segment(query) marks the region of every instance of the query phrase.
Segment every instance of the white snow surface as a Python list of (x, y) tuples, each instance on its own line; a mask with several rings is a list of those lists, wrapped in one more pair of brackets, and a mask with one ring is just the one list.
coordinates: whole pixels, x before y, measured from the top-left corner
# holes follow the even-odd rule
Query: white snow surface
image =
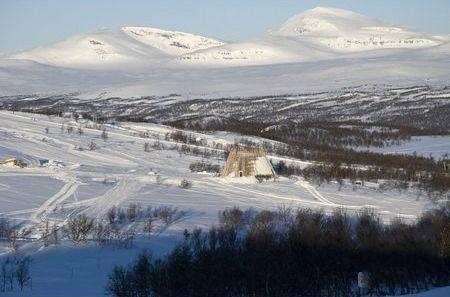
[(76, 35), (58, 43), (40, 47), (30, 51), (14, 54), (9, 57), (13, 59), (28, 60), (50, 65), (73, 68), (116, 68), (120, 67), (133, 68), (141, 68), (150, 67), (160, 63), (166, 62), (175, 56), (201, 49), (224, 44), (213, 39), (186, 33), (169, 31), (145, 27), (124, 27), (119, 29), (103, 29), (90, 33)]
[(252, 65), (303, 62), (308, 62), (341, 57), (355, 52), (379, 50), (369, 55), (384, 55), (389, 54), (384, 49), (417, 49), (440, 45), (449, 38), (438, 36), (433, 36), (400, 27), (388, 25), (360, 14), (345, 10), (332, 8), (317, 7), (306, 11), (292, 17), (277, 30), (269, 32), (264, 36), (246, 42), (229, 44), (185, 55), (177, 59), (191, 64), (216, 65)]
[(255, 170), (256, 174), (254, 175), (272, 175), (273, 173), (273, 169), (271, 165), (265, 157), (258, 157), (255, 161)]
[(288, 20), (275, 34), (293, 37), (316, 37), (320, 43), (334, 49), (341, 51), (353, 51), (388, 48), (418, 48), (436, 45), (440, 43), (440, 37), (429, 36), (423, 33), (413, 31), (405, 28), (389, 25), (357, 13), (345, 10), (332, 8), (318, 7), (297, 15)]
[[(319, 187), (300, 178), (280, 178), (275, 182), (257, 183), (255, 179), (221, 178), (208, 174), (198, 174), (189, 171), (189, 164), (202, 158), (181, 154), (169, 148), (176, 143), (164, 140), (164, 134), (174, 130), (170, 127), (153, 124), (124, 123), (117, 126), (107, 125), (108, 141), (101, 140), (101, 131), (84, 127), (84, 135), (61, 131), (61, 125), (85, 126), (91, 124), (83, 120), (77, 123), (69, 119), (0, 111), (0, 159), (15, 157), (25, 160), (30, 166), (22, 169), (0, 167), (0, 215), (34, 228), (46, 220), (62, 226), (71, 215), (82, 213), (101, 220), (112, 206), (126, 208), (132, 203), (140, 203), (144, 209), (148, 206), (168, 206), (177, 207), (188, 214), (184, 219), (148, 239), (138, 233), (135, 247), (130, 250), (97, 247), (89, 244), (78, 246), (65, 242), (58, 246), (42, 248), (42, 242), (34, 241), (23, 243), (21, 251), (33, 257), (33, 290), (6, 292), (6, 296), (103, 296), (107, 276), (114, 264), (127, 263), (143, 248), (151, 249), (158, 256), (168, 251), (182, 235), (183, 230), (198, 227), (205, 229), (218, 222), (217, 212), (228, 207), (238, 206), (244, 209), (252, 207), (257, 210), (274, 209), (282, 205), (320, 209), (329, 214), (339, 207), (353, 214), (366, 207), (375, 209), (386, 223), (399, 216), (407, 221), (413, 220), (426, 209), (436, 207), (428, 198), (412, 190), (400, 192), (392, 190), (380, 192), (377, 184), (368, 183), (364, 186), (353, 186), (347, 183), (339, 192), (337, 183), (324, 184)], [(230, 133), (193, 133), (194, 137), (206, 140), (207, 146), (199, 149), (209, 149), (213, 142), (232, 143), (241, 136)], [(158, 140), (166, 149), (146, 152), (142, 149), (146, 141), (152, 144)], [(276, 161), (281, 160), (304, 167), (309, 162), (269, 155), (269, 159)], [(192, 183), (191, 188), (183, 189), (178, 186), (183, 177)], [(86, 150), (90, 141), (96, 141), (98, 148), (94, 151)], [(49, 166), (39, 166), (38, 159), (52, 160)], [(212, 157), (211, 162), (224, 166), (224, 161)], [(0, 247), (0, 257), (6, 256), (6, 247)], [(146, 132), (149, 137), (142, 137), (142, 132)], [(44, 128), (49, 128), (48, 135)], [(39, 237), (38, 233), (31, 236)]]
[(174, 56), (189, 53), (198, 50), (205, 49), (211, 47), (223, 45), (223, 42), (209, 38), (188, 33), (163, 30), (155, 28), (143, 27), (124, 27), (120, 29), (133, 38), (141, 42)]
[(440, 287), (442, 288), (437, 288), (427, 291), (415, 294), (400, 295), (403, 297), (445, 297), (450, 296), (450, 287)]
[(408, 155), (416, 154), (420, 156), (429, 157), (430, 155), (438, 159), (450, 154), (450, 136), (413, 136), (410, 141), (405, 141), (398, 145), (394, 145), (386, 147), (372, 147), (368, 148), (360, 147), (354, 149), (359, 150), (368, 150), (372, 152), (382, 153), (389, 154), (410, 154)]
[(100, 96), (134, 97), (156, 95), (181, 94), (180, 98), (216, 97), (282, 94), (335, 90), (344, 87), (369, 84), (381, 84), (410, 85), (415, 84), (446, 85), (450, 79), (450, 36), (437, 36), (387, 24), (353, 12), (330, 8), (316, 8), (294, 16), (279, 28), (260, 36), (245, 41), (225, 43), (217, 40), (187, 33), (163, 30), (154, 28), (129, 26), (116, 29), (103, 29), (90, 33), (76, 35), (56, 44), (44, 46), (30, 51), (14, 54), (0, 59), (0, 95), (82, 93), (86, 99), (94, 99)]

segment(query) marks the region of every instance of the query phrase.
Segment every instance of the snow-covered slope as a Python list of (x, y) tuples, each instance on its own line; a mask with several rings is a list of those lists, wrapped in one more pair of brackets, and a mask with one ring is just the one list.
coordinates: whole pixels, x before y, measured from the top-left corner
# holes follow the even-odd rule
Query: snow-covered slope
[(195, 51), (225, 44), (217, 40), (187, 33), (181, 32), (168, 31), (155, 28), (143, 27), (123, 27), (121, 30), (133, 38), (143, 43), (156, 48), (171, 55), (179, 55), (189, 53)]
[[(130, 262), (136, 253), (145, 248), (151, 250), (156, 258), (169, 251), (183, 235), (183, 230), (192, 230), (197, 227), (205, 229), (218, 224), (218, 211), (235, 206), (242, 209), (273, 210), (283, 206), (295, 209), (300, 207), (320, 210), (330, 214), (336, 209), (348, 211), (349, 216), (367, 207), (378, 212), (384, 221), (402, 218), (408, 222), (425, 210), (436, 206), (430, 200), (413, 189), (403, 191), (389, 190), (379, 191), (376, 184), (367, 182), (364, 186), (356, 187), (347, 181), (340, 187), (337, 182), (323, 183), (320, 187), (303, 179), (281, 177), (275, 182), (258, 183), (254, 180), (223, 179), (210, 174), (190, 172), (189, 167), (192, 162), (204, 160), (201, 156), (179, 153), (175, 147), (182, 145), (171, 140), (165, 140), (165, 135), (177, 130), (166, 126), (146, 123), (123, 123), (105, 126), (109, 137), (106, 141), (102, 140), (101, 131), (94, 128), (91, 122), (81, 119), (77, 123), (71, 119), (42, 115), (0, 111), (0, 160), (13, 157), (26, 159), (29, 165), (25, 169), (0, 167), (0, 216), (32, 232), (27, 238), (40, 238), (46, 222), (59, 228), (76, 215), (80, 214), (106, 221), (106, 212), (115, 206), (125, 211), (133, 204), (138, 205), (144, 215), (148, 208), (171, 207), (183, 211), (185, 215), (169, 224), (162, 225), (159, 219), (154, 219), (151, 235), (142, 231), (145, 216), (133, 223), (117, 226), (136, 232), (133, 249), (121, 249), (114, 245), (102, 247), (97, 246), (92, 242), (76, 245), (60, 239), (60, 244), (45, 247), (42, 240), (18, 241), (20, 252), (33, 257), (32, 272), (32, 288), (3, 292), (1, 296), (53, 296), (75, 297), (84, 296), (103, 296), (108, 275), (116, 264)], [(191, 132), (194, 138), (201, 138), (207, 145), (198, 147), (201, 152), (211, 150), (217, 143), (232, 144), (241, 136), (231, 133), (203, 133)], [(276, 162), (280, 160), (303, 168), (311, 163), (279, 156), (268, 156)], [(0, 262), (4, 261), (10, 250), (5, 240), (0, 243)], [(61, 127), (82, 127), (83, 133), (78, 135), (61, 132)], [(183, 189), (178, 186), (183, 177), (191, 182), (190, 189)], [(145, 143), (160, 144), (160, 149), (143, 150)], [(218, 156), (209, 159), (210, 163), (224, 165), (224, 160)], [(41, 159), (50, 160), (48, 166), (38, 166)], [(89, 150), (88, 146), (91, 141), (97, 144), (96, 150)], [(262, 139), (250, 136), (251, 141), (261, 143)]]
[(287, 37), (268, 34), (263, 37), (240, 43), (232, 43), (184, 55), (177, 58), (178, 61), (192, 65), (201, 66), (209, 65), (218, 66), (233, 66), (256, 65), (273, 64), (316, 61), (336, 57), (338, 56), (328, 49), (324, 48), (317, 44), (294, 39)]
[[(307, 62), (346, 56), (350, 53), (372, 50), (389, 49), (415, 49), (439, 45), (449, 40), (443, 37), (431, 36), (399, 27), (395, 27), (353, 12), (339, 9), (318, 7), (299, 14), (291, 18), (278, 29), (250, 42), (235, 43), (200, 51), (182, 56), (177, 59), (191, 64), (216, 65), (244, 65), (273, 64), (295, 62)], [(389, 55), (390, 51), (379, 52), (375, 55)]]
[(115, 65), (120, 64), (126, 64), (151, 61), (158, 62), (168, 58), (163, 52), (145, 45), (129, 37), (119, 30), (105, 29), (91, 33), (76, 35), (56, 44), (40, 47), (36, 49), (14, 55), (12, 58), (32, 60), (40, 63), (58, 66), (80, 68), (91, 68)]
[(445, 85), (450, 77), (450, 37), (428, 35), (399, 27), (395, 27), (353, 12), (329, 8), (316, 8), (304, 12), (290, 19), (278, 29), (267, 33), (262, 36), (242, 42), (224, 44), (216, 40), (190, 34), (143, 27), (125, 27), (117, 29), (104, 29), (91, 33), (74, 36), (62, 42), (9, 56), (16, 60), (0, 58), (0, 95), (12, 95), (36, 93), (57, 94), (73, 92), (88, 93), (95, 99), (98, 95), (123, 97), (177, 94), (188, 97), (244, 96), (327, 90), (362, 84), (393, 83), (407, 85), (422, 84)]
[(104, 29), (91, 33), (77, 35), (55, 44), (40, 47), (30, 51), (16, 54), (9, 57), (15, 59), (23, 59), (35, 61), (44, 64), (74, 68), (97, 68), (121, 66), (132, 67), (149, 67), (153, 65), (168, 61), (175, 56), (193, 51), (223, 44), (221, 42), (211, 39), (186, 33), (166, 31), (157, 29), (141, 27), (124, 27), (120, 29)]
[(318, 7), (301, 13), (291, 18), (278, 29), (257, 38), (242, 42), (225, 44), (221, 41), (188, 33), (170, 31), (147, 27), (124, 27), (117, 29), (104, 29), (92, 33), (76, 35), (56, 44), (41, 47), (31, 51), (14, 55), (10, 58), (32, 60), (40, 63), (71, 68), (95, 68), (119, 66), (119, 68), (135, 66), (141, 68), (150, 67), (154, 65), (227, 66), (259, 65), (318, 61), (351, 56), (361, 57), (371, 51), (370, 55), (387, 55), (394, 53), (393, 49), (411, 50), (436, 46), (449, 41), (448, 37), (432, 36), (400, 27), (392, 26), (354, 12), (339, 9)]
[(306, 11), (291, 18), (277, 31), (273, 34), (292, 37), (315, 37), (321, 43), (328, 47), (342, 51), (352, 51), (376, 49), (397, 48), (418, 48), (436, 45), (441, 43), (441, 40), (437, 37), (428, 36), (422, 33), (416, 32), (400, 27), (388, 25), (360, 14), (340, 9), (319, 7), (314, 9)]

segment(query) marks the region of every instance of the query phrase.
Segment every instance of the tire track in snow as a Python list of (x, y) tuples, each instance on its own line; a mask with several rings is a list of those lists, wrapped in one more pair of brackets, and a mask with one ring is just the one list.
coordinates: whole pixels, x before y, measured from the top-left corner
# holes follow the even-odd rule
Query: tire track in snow
[(77, 189), (79, 185), (79, 182), (75, 180), (71, 180), (65, 184), (60, 190), (60, 191), (45, 201), (33, 214), (30, 219), (36, 222), (43, 221), (46, 219), (48, 214), (52, 211), (54, 207), (62, 202), (69, 197), (74, 194)]
[(85, 201), (93, 204), (94, 205), (82, 212), (89, 216), (92, 217), (100, 218), (105, 215), (110, 208), (114, 206), (118, 206), (121, 202), (127, 199), (134, 193), (139, 191), (145, 185), (135, 177), (129, 176), (131, 177), (125, 177), (119, 181), (114, 187), (103, 194), (97, 197)]
[(340, 205), (333, 202), (329, 200), (319, 193), (316, 188), (315, 188), (305, 181), (300, 180), (296, 183), (298, 184), (305, 189), (318, 200), (328, 205), (333, 206), (345, 207), (345, 205)]
[[(290, 197), (286, 197), (259, 191), (249, 189), (230, 184), (215, 183), (206, 181), (201, 181), (201, 183), (206, 184), (218, 189), (218, 186), (221, 186), (224, 191), (233, 194), (242, 194), (242, 192), (245, 192), (253, 194), (258, 196), (248, 197), (240, 201), (243, 202), (249, 202), (249, 199), (256, 199), (260, 198), (273, 199), (289, 201), (305, 204), (320, 206), (330, 205), (321, 201), (309, 200), (300, 198)], [(234, 191), (232, 190), (229, 189), (234, 189)], [(198, 181), (195, 182), (198, 183)]]

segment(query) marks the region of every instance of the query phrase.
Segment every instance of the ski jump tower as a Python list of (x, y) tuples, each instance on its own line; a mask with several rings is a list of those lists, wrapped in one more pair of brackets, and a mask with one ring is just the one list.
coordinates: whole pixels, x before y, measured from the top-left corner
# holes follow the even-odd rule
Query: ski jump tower
[(223, 172), (221, 177), (259, 177), (267, 179), (275, 178), (276, 176), (275, 172), (272, 165), (267, 158), (267, 151), (263, 148), (254, 148), (234, 146), (230, 152)]

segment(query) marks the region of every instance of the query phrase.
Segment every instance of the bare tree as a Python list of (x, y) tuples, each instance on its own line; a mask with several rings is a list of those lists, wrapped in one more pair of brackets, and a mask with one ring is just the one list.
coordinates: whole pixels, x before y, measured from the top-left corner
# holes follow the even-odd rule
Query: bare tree
[(122, 223), (125, 222), (126, 218), (126, 213), (123, 209), (119, 208), (117, 211), (117, 216), (118, 220)]
[(74, 218), (69, 219), (65, 230), (68, 237), (70, 239), (74, 242), (77, 243), (84, 241), (85, 241), (89, 233), (92, 229), (95, 221), (84, 214), (80, 214), (82, 215), (79, 215)]
[(115, 220), (116, 220), (117, 208), (114, 206), (110, 208), (107, 213), (107, 218), (110, 224), (114, 224)]
[(13, 290), (13, 286), (14, 276), (15, 272), (14, 261), (11, 257), (7, 257), (5, 261), (3, 263), (2, 261), (1, 269), (0, 274), (1, 272), (1, 291), (4, 292), (8, 290)]
[(108, 133), (107, 133), (105, 128), (104, 127), (101, 135), (101, 137), (105, 142), (108, 138)]
[(140, 206), (137, 204), (131, 203), (129, 206), (128, 210), (127, 208), (127, 219), (131, 222), (137, 221), (136, 220), (139, 215), (140, 210)]
[(55, 222), (52, 227), (51, 235), (53, 244), (55, 244), (55, 245), (59, 243), (59, 239), (58, 232), (57, 224)]
[(178, 210), (178, 208), (174, 207), (166, 206), (161, 206), (160, 208), (156, 209), (155, 210), (155, 214), (157, 214), (165, 226), (166, 227), (183, 218), (186, 214), (184, 211)]
[(79, 115), (77, 112), (73, 112), (73, 114), (72, 114), (75, 121), (76, 122), (78, 122), (80, 116)]
[(234, 208), (230, 208), (223, 210), (225, 211), (219, 211), (219, 222), (222, 227), (226, 229), (237, 229), (242, 228), (245, 224), (245, 219), (244, 212), (240, 209), (237, 207), (232, 207)]
[(99, 246), (103, 247), (107, 246), (110, 240), (111, 232), (111, 227), (112, 226), (103, 224), (100, 222), (98, 222), (95, 227), (94, 238), (97, 242), (98, 242)]
[(150, 237), (152, 230), (153, 232), (154, 224), (154, 218), (151, 216), (149, 216), (146, 221), (144, 227), (144, 232)]
[(30, 269), (31, 262), (31, 258), (29, 257), (24, 257), (16, 260), (16, 265), (15, 276), (21, 290), (22, 291), (25, 286), (31, 282)]
[(50, 221), (46, 220), (43, 226), (41, 224), (40, 229), (41, 238), (43, 242), (45, 247), (48, 247), (50, 243), (49, 244), (50, 240), (49, 236), (50, 234), (50, 229), (49, 222)]
[(19, 237), (19, 231), (17, 228), (13, 227), (12, 227), (9, 233), (8, 238), (9, 247), (16, 251), (19, 249), (19, 245), (17, 244), (17, 240)]
[(89, 150), (91, 151), (95, 151), (97, 148), (97, 146), (95, 142), (94, 141), (90, 141), (89, 146)]

